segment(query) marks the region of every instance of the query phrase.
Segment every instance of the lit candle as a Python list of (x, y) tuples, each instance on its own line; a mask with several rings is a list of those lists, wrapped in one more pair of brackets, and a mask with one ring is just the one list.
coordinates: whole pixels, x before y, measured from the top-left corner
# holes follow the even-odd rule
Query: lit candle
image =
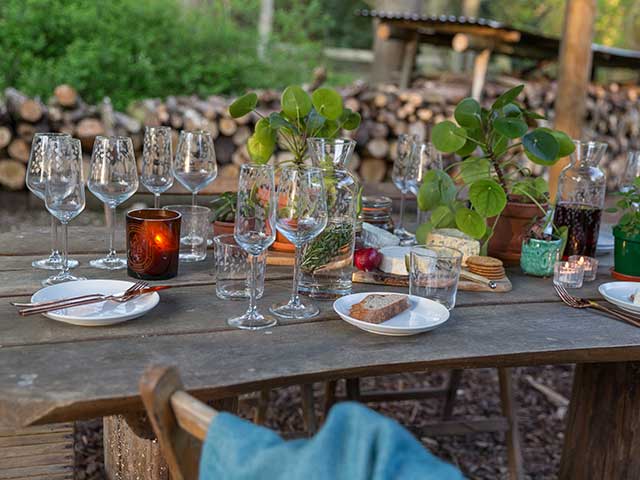
[(569, 261), (574, 261), (579, 265), (583, 267), (584, 273), (584, 281), (592, 281), (596, 279), (597, 272), (598, 266), (598, 260), (592, 257), (575, 255), (569, 257)]
[(575, 261), (559, 261), (554, 264), (554, 283), (570, 288), (579, 288), (583, 285), (584, 271), (583, 265)]

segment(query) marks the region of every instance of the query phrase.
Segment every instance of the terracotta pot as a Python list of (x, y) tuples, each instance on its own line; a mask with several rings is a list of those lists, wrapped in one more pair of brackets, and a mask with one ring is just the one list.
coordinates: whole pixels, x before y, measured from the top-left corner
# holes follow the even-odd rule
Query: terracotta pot
[(278, 231), (276, 231), (276, 241), (271, 245), (272, 250), (283, 252), (291, 253), (295, 252), (295, 246), (288, 240)]
[(224, 234), (234, 234), (234, 222), (215, 221), (213, 224), (213, 235), (216, 236)]
[[(521, 253), (521, 248), (524, 235), (535, 217), (540, 217), (541, 213), (539, 207), (534, 204), (528, 203), (520, 203), (509, 200), (496, 225), (494, 233), (488, 245), (488, 254), (493, 257), (501, 259), (507, 265), (515, 265), (519, 264)], [(494, 217), (488, 220), (488, 225), (493, 225)]]

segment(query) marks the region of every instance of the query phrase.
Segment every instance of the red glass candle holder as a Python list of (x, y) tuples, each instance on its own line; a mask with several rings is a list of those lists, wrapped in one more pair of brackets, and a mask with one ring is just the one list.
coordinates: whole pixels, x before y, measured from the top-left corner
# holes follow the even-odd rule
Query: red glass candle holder
[(134, 278), (149, 280), (162, 280), (175, 277), (178, 271), (179, 257), (181, 214), (172, 210), (152, 209), (142, 209), (128, 212), (126, 218), (127, 244), (127, 263), (128, 275)]

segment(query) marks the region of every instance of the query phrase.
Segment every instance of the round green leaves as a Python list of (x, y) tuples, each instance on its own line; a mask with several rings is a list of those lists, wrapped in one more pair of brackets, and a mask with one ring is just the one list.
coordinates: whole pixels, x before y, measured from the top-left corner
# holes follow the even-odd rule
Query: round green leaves
[(522, 141), (527, 157), (535, 163), (547, 166), (553, 165), (557, 161), (559, 152), (559, 143), (553, 135), (541, 129), (536, 129), (523, 136)]
[(432, 141), (436, 148), (442, 152), (447, 153), (455, 152), (464, 146), (466, 142), (466, 130), (458, 126), (452, 121), (443, 121), (434, 126), (432, 130)]
[(293, 85), (286, 88), (281, 95), (281, 106), (282, 110), (287, 117), (291, 119), (297, 119), (305, 117), (308, 115), (312, 108), (312, 102), (310, 96), (299, 86)]
[(343, 109), (341, 96), (334, 90), (329, 88), (319, 88), (312, 93), (312, 103), (319, 114), (330, 120), (336, 120), (341, 116)]
[(237, 99), (230, 105), (229, 110), (230, 115), (234, 118), (238, 118), (243, 116), (249, 113), (254, 110), (257, 105), (258, 99), (257, 95), (253, 91), (242, 96)]
[(507, 202), (507, 196), (502, 186), (493, 180), (486, 179), (473, 182), (469, 189), (469, 199), (473, 207), (477, 213), (484, 217), (490, 217), (500, 214), (505, 207)]
[(455, 219), (456, 225), (461, 231), (474, 238), (479, 239), (483, 237), (486, 231), (486, 226), (485, 219), (476, 212), (466, 207), (461, 207), (456, 210)]

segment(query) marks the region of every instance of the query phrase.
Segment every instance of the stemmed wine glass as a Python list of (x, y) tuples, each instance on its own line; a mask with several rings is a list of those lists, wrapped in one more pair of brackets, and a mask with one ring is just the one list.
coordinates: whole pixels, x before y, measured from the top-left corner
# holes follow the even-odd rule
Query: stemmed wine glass
[(630, 150), (627, 155), (627, 159), (624, 172), (621, 176), (619, 188), (619, 192), (625, 193), (631, 189), (635, 180), (640, 174), (640, 151), (636, 150)]
[(414, 235), (407, 231), (404, 227), (405, 196), (409, 191), (409, 184), (408, 182), (411, 177), (411, 173), (415, 171), (414, 167), (416, 159), (413, 153), (415, 149), (417, 141), (417, 137), (413, 135), (402, 134), (398, 137), (397, 146), (397, 157), (393, 164), (392, 175), (393, 184), (401, 191), (400, 202), (400, 213), (398, 225), (394, 230), (394, 234), (400, 238), (401, 242), (410, 242), (414, 239)]
[(108, 245), (109, 251), (106, 257), (90, 261), (90, 265), (96, 268), (111, 270), (126, 268), (126, 260), (117, 256), (114, 246), (115, 228), (115, 215), (116, 207), (128, 199), (137, 191), (138, 185), (137, 168), (132, 141), (127, 137), (115, 136), (111, 137), (99, 136), (95, 140), (92, 155), (88, 180), (88, 186), (90, 191), (108, 207), (106, 211), (106, 223), (108, 230)]
[(243, 315), (228, 320), (229, 325), (243, 329), (255, 330), (271, 327), (277, 323), (275, 318), (261, 315), (258, 311), (256, 305), (256, 285), (257, 257), (269, 247), (275, 240), (275, 191), (274, 170), (272, 166), (246, 164), (241, 167), (238, 186), (237, 203), (235, 222), (234, 237), (238, 245), (248, 253), (251, 269), (249, 285), (250, 295), (249, 309)]
[(169, 189), (173, 184), (173, 177), (172, 166), (173, 162), (172, 151), (171, 127), (145, 127), (143, 146), (143, 158), (140, 179), (141, 183), (154, 195), (154, 208), (159, 208), (160, 204), (160, 194)]
[[(46, 170), (44, 167), (44, 154), (48, 144), (49, 139), (67, 138), (71, 138), (70, 135), (61, 133), (36, 133), (33, 140), (26, 173), (26, 184), (30, 191), (39, 198), (44, 201), (45, 197), (46, 177)], [(62, 257), (58, 249), (58, 240), (57, 229), (58, 221), (56, 217), (51, 215), (51, 253), (49, 257), (32, 261), (32, 267), (37, 268), (51, 270), (57, 270), (62, 268)], [(73, 268), (78, 265), (78, 261), (67, 258), (68, 268)]]
[(274, 304), (269, 310), (274, 314), (283, 318), (289, 318), (302, 319), (314, 317), (319, 313), (318, 307), (312, 304), (306, 305), (302, 303), (298, 294), (298, 288), (302, 249), (305, 244), (314, 238), (326, 227), (328, 214), (324, 183), (324, 176), (321, 168), (291, 165), (280, 169), (276, 195), (277, 206), (276, 211), (276, 229), (295, 245), (296, 249), (292, 294), (290, 300), (283, 304)]
[[(410, 192), (417, 197), (419, 190), (422, 185), (425, 174), (430, 170), (439, 169), (443, 168), (441, 151), (440, 153), (431, 142), (416, 143), (413, 154), (415, 160), (411, 163), (413, 171), (408, 172), (407, 181), (407, 185)], [(422, 213), (418, 208), (417, 215), (417, 222), (419, 226), (422, 223), (420, 218)]]
[(175, 161), (173, 167), (173, 173), (178, 182), (192, 193), (192, 205), (196, 207), (197, 203), (196, 197), (198, 192), (214, 181), (217, 176), (217, 166), (213, 140), (209, 132), (203, 131), (181, 131), (177, 148)]
[(69, 273), (68, 254), (68, 231), (67, 226), (69, 222), (83, 211), (85, 207), (85, 200), (84, 183), (82, 169), (82, 158), (80, 141), (67, 136), (53, 138), (48, 141), (45, 150), (45, 166), (46, 176), (44, 200), (47, 210), (61, 222), (63, 231), (62, 268), (59, 273), (43, 281), (43, 285), (51, 285), (69, 281), (84, 280), (84, 278), (74, 276)]

